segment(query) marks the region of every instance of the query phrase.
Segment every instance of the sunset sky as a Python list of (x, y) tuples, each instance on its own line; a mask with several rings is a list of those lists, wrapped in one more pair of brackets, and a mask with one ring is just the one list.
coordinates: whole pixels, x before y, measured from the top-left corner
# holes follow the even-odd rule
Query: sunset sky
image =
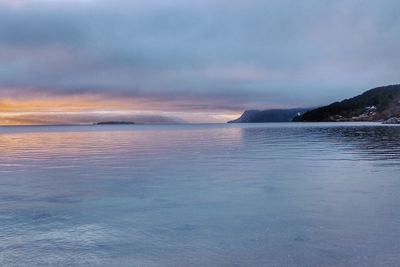
[(145, 122), (224, 122), (239, 115), (245, 109), (256, 109), (303, 107), (313, 107), (355, 95), (373, 87), (398, 83), (400, 75), (400, 0), (348, 0), (344, 1), (322, 0), (132, 0), (0, 0), (0, 124), (77, 123), (88, 123), (103, 119), (132, 119)]

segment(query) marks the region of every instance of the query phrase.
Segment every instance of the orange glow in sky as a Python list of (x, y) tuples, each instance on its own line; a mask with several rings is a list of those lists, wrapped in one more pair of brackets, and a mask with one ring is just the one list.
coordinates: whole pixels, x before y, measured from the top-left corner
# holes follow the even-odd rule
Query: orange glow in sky
[(100, 120), (106, 120), (111, 119), (122, 120), (141, 115), (152, 116), (161, 116), (178, 118), (188, 122), (198, 123), (205, 122), (224, 122), (236, 118), (240, 112), (224, 111), (210, 111), (204, 112), (200, 110), (190, 111), (179, 109), (174, 101), (156, 101), (142, 98), (132, 99), (108, 98), (104, 96), (82, 95), (76, 95), (74, 96), (56, 96), (34, 97), (25, 99), (9, 98), (0, 98), (0, 125), (16, 125), (61, 124), (90, 123)]

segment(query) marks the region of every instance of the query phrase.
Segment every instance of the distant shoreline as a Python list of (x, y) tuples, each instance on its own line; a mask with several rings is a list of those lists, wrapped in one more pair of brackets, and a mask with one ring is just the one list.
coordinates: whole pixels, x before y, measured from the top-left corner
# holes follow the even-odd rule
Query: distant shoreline
[(133, 125), (137, 124), (135, 122), (127, 121), (103, 121), (101, 122), (93, 123), (93, 125)]
[[(397, 124), (384, 124), (384, 121), (322, 121), (320, 122), (245, 122), (247, 123), (239, 122), (229, 123), (225, 122), (217, 123), (194, 123), (178, 124), (180, 123), (174, 124), (128, 124), (126, 125), (147, 126), (158, 126), (179, 125), (183, 126), (186, 125), (190, 126), (199, 125), (239, 125), (260, 124), (258, 125), (267, 124), (299, 124), (297, 125), (306, 124), (312, 125), (323, 124), (364, 124), (387, 125), (385, 126), (393, 125)], [(99, 124), (101, 125), (90, 123), (92, 124), (45, 124), (23, 125), (0, 125), (0, 127), (5, 127), (3, 128), (10, 127), (73, 127), (108, 126), (116, 126), (120, 125), (122, 126), (125, 124)]]

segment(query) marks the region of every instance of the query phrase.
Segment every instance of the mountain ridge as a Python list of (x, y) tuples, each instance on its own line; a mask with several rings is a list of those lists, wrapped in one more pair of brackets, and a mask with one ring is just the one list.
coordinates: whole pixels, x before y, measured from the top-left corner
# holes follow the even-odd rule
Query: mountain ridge
[(297, 116), (309, 110), (309, 108), (295, 108), (291, 109), (278, 109), (256, 110), (247, 110), (238, 118), (234, 120), (228, 121), (228, 123), (253, 123), (276, 122), (290, 122)]
[(390, 85), (378, 87), (368, 90), (361, 94), (354, 97), (337, 102), (311, 110), (295, 118), (294, 121), (303, 122), (318, 122), (341, 121), (381, 121), (386, 120), (392, 117), (400, 117), (400, 84), (393, 85)]

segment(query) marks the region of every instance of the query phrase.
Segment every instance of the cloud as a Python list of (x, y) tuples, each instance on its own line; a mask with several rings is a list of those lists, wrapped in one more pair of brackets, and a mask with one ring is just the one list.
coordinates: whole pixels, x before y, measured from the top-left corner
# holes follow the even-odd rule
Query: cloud
[(159, 104), (168, 110), (236, 110), (251, 108), (314, 106), (350, 96), (375, 86), (399, 82), (400, 63), (397, 59), (400, 55), (400, 19), (396, 12), (400, 7), (400, 2), (392, 0), (375, 1), (371, 0), (328, 1), (307, 0), (303, 1), (271, 0), (230, 1), (226, 0), (188, 1), (179, 0), (91, 1), (0, 0), (0, 98), (20, 98), (39, 97), (43, 95), (68, 96), (88, 94), (134, 102), (145, 99), (149, 109)]

